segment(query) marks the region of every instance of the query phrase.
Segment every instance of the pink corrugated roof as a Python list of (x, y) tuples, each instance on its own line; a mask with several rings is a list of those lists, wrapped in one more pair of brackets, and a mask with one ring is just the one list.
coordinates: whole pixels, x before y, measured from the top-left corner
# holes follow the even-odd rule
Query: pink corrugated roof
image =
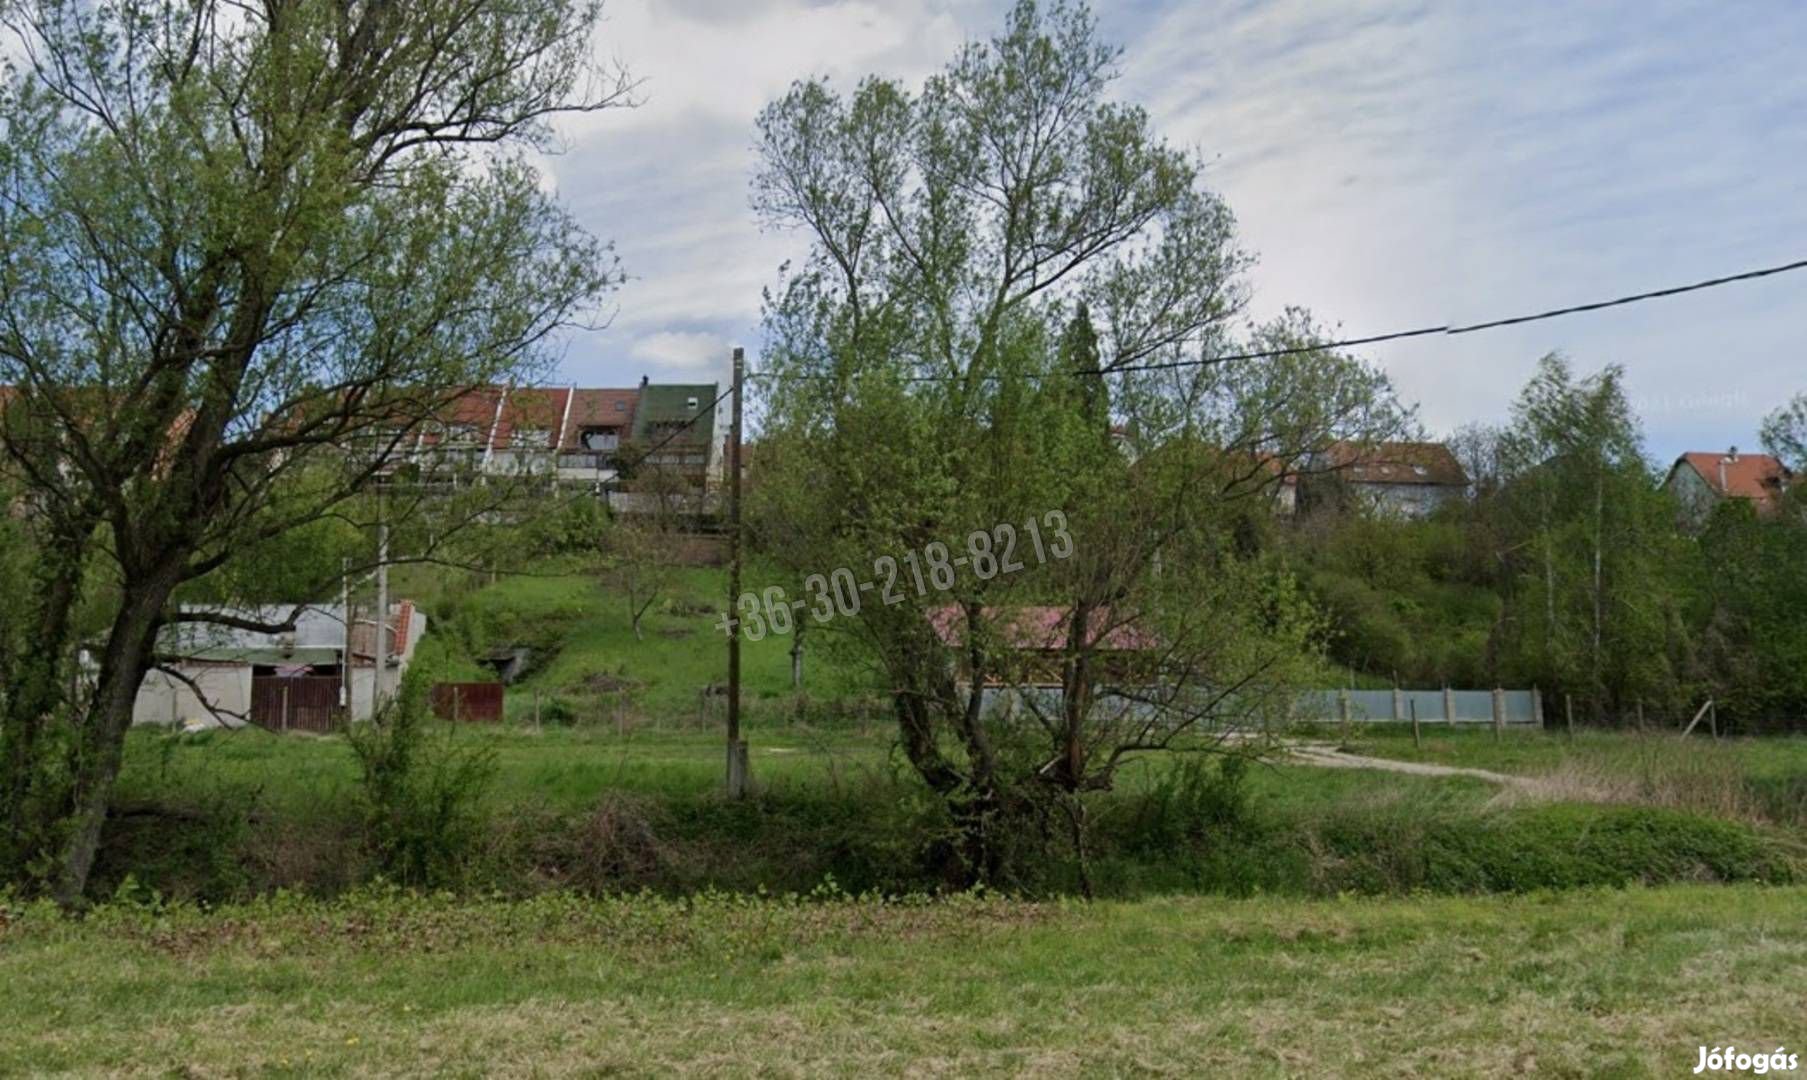
[[(1072, 617), (1072, 609), (1049, 605), (982, 609), (979, 617), (1013, 649), (1058, 651), (1066, 648)], [(1088, 621), (1087, 637), (1099, 648), (1118, 651), (1141, 651), (1154, 648), (1159, 644), (1153, 636), (1132, 625), (1114, 625), (1110, 609), (1099, 608), (1093, 611)], [(937, 635), (946, 646), (957, 647), (964, 643), (965, 617), (964, 610), (955, 604), (931, 610), (929, 617)]]

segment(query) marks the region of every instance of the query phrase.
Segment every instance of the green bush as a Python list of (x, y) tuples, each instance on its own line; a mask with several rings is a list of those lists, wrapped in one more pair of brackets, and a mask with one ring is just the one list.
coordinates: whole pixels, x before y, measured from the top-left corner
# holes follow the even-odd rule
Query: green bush
[(427, 700), (431, 676), (419, 664), (404, 679), (399, 693), (370, 723), (349, 725), (346, 736), (358, 760), (365, 805), (366, 842), (380, 870), (390, 879), (410, 886), (439, 887), (458, 883), (482, 837), (484, 822), (477, 810), (495, 773), (494, 752), (473, 744), (453, 742), (451, 727), (436, 723)]
[(1310, 830), (1321, 845), (1322, 891), (1392, 893), (1422, 890), (1440, 893), (1501, 892), (1707, 880), (1781, 883), (1796, 880), (1798, 870), (1776, 845), (1748, 826), (1661, 808), (1558, 805), (1489, 815), (1466, 815), (1409, 825), (1389, 816), (1340, 815)]
[(1176, 848), (1206, 846), (1223, 835), (1243, 829), (1251, 819), (1250, 798), (1246, 783), (1248, 759), (1232, 754), (1215, 759), (1188, 758), (1169, 770), (1144, 796), (1132, 797), (1125, 834), (1126, 848), (1141, 852), (1170, 852)]

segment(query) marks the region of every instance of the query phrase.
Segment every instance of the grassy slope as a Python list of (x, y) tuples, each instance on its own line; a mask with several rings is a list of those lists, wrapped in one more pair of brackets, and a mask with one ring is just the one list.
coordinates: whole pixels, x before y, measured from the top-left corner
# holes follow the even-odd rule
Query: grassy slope
[[(425, 594), (430, 616), (430, 653), (445, 656), (464, 674), (475, 674), (464, 652), (520, 642), (541, 646), (533, 675), (509, 691), (509, 714), (524, 719), (531, 716), (533, 692), (563, 697), (583, 720), (613, 719), (619, 693), (594, 690), (596, 677), (627, 682), (628, 711), (668, 719), (698, 715), (702, 689), (726, 682), (726, 639), (716, 624), (726, 591), (726, 571), (704, 568), (680, 570), (669, 593), (658, 601), (643, 622), (643, 639), (635, 639), (623, 597), (606, 586), (598, 569), (547, 562), (536, 573), (507, 577), (453, 598), (446, 595), (444, 580), (419, 580), (414, 587)], [(742, 669), (746, 700), (760, 702), (790, 696), (790, 636), (769, 635), (757, 642), (743, 639)], [(866, 686), (870, 680), (857, 667), (837, 665), (825, 651), (814, 648), (806, 658), (806, 689), (816, 698), (841, 698)], [(766, 578), (753, 569), (742, 582), (747, 590), (763, 587)]]
[(279, 1075), (656, 1073), (676, 1069), (727, 1074), (907, 1071), (941, 1074), (1053, 1073), (1414, 1074), (1684, 1075), (1702, 1046), (1797, 1047), (1807, 966), (1807, 889), (1679, 888), (1512, 898), (1361, 901), (1167, 900), (1086, 906), (959, 900), (931, 905), (625, 900), (590, 903), (556, 895), (517, 905), (362, 897), (326, 907), (292, 900), (210, 913), (107, 911), (79, 924), (36, 910), (0, 930), (0, 1072), (65, 1070), (201, 1075), (254, 1071)]

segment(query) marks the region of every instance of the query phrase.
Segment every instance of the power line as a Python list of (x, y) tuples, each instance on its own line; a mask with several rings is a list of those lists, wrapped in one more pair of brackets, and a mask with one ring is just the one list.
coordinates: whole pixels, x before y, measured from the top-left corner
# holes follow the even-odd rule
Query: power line
[[(1251, 360), (1267, 359), (1428, 336), (1465, 334), (1637, 303), (1770, 276), (1807, 268), (1807, 258), (1784, 264), (1636, 294), (1459, 326), (1445, 324), (1339, 340), (1273, 349), (1257, 350), (1193, 359), (1073, 370), (1071, 375), (1107, 375), (1132, 372), (1169, 370)], [(966, 378), (962, 375), (907, 376), (903, 381), (915, 383), (953, 381)], [(747, 373), (749, 378), (779, 378), (778, 372)], [(826, 379), (831, 375), (794, 373), (790, 377)], [(986, 381), (996, 380), (997, 375), (981, 376)], [(1042, 373), (1031, 377), (1044, 378), (1054, 373)]]
[(1675, 295), (1778, 274), (1807, 267), (1807, 259), (1790, 263), (1706, 280), (1692, 284), (1668, 288), (1626, 296), (1615, 299), (1561, 308), (1534, 314), (1450, 328), (1448, 334), (1459, 334), (1548, 319), (1570, 314), (1592, 311)]
[(1807, 268), (1807, 258), (1780, 265), (1709, 279), (1691, 284), (1638, 293), (1607, 300), (1564, 307), (1537, 313), (1497, 319), (1461, 326), (1441, 325), (1306, 346), (1143, 365), (1127, 365), (1101, 369), (1081, 369), (1074, 374), (1112, 374), (1120, 372), (1161, 370), (1253, 359), (1271, 358), (1326, 349), (1342, 348), (1408, 338), (1435, 335), (1456, 335), (1550, 319), (1566, 315), (1598, 310), (1691, 292)]

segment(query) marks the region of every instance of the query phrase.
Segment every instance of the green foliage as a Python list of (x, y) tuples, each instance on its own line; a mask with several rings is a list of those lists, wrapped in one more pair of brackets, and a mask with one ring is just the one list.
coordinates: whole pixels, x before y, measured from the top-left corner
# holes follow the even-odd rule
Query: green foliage
[(349, 725), (345, 735), (358, 760), (365, 807), (366, 840), (382, 873), (403, 885), (439, 887), (457, 883), (467, 871), (473, 851), (483, 832), (481, 805), (496, 772), (493, 752), (453, 738), (453, 728), (435, 719), (427, 702), (431, 676), (418, 664), (409, 670), (395, 699), (386, 703), (373, 723)]
[(1145, 794), (1134, 801), (1131, 822), (1126, 829), (1126, 845), (1144, 853), (1170, 853), (1181, 848), (1219, 845), (1252, 822), (1251, 794), (1246, 783), (1249, 759), (1234, 753), (1215, 758), (1188, 758), (1177, 763)]
[(1593, 376), (1577, 380), (1565, 359), (1547, 356), (1514, 406), (1514, 419), (1502, 451), (1515, 477), (1503, 493), (1506, 525), (1502, 555), (1508, 569), (1505, 610), (1495, 640), (1503, 676), (1519, 683), (1536, 683), (1574, 693), (1592, 713), (1623, 714), (1638, 699), (1670, 705), (1687, 698), (1670, 634), (1674, 602), (1663, 582), (1682, 545), (1674, 530), (1675, 512), (1643, 459), (1641, 428), (1626, 396), (1622, 369), (1612, 366)]
[[(28, 515), (36, 590), (5, 615), (0, 642), (30, 642), (38, 661), (0, 664), (0, 814), (7, 834), (0, 875), (50, 889), (68, 903), (80, 898), (104, 821), (137, 686), (157, 661), (161, 628), (181, 621), (183, 599), (315, 601), (331, 586), (375, 479), (403, 445), (472, 385), (532, 379), (550, 360), (545, 344), (615, 284), (612, 258), (551, 198), (527, 154), (549, 148), (554, 117), (621, 104), (627, 84), (589, 59), (598, 4), (573, 0), (523, 6), (486, 0), (365, 6), (314, 0), (259, 6), (200, 1), (21, 0), (4, 6), (15, 48), (0, 75), (0, 375), (7, 388), (5, 456)], [(86, 691), (64, 690), (79, 645), (106, 641)], [(89, 602), (101, 610), (99, 635), (79, 623)], [(409, 518), (406, 498), (390, 500), (391, 524)], [(110, 571), (97, 587), (86, 578), (97, 562)]]
[(529, 552), (534, 555), (574, 555), (595, 556), (604, 549), (610, 524), (609, 515), (600, 498), (581, 494), (561, 502), (552, 512), (535, 515), (524, 529), (523, 539)]
[[(1238, 246), (1230, 210), (1203, 184), (1196, 160), (1155, 133), (1144, 110), (1111, 99), (1117, 49), (1103, 43), (1083, 6), (1014, 4), (998, 37), (962, 49), (916, 93), (874, 77), (843, 96), (823, 80), (800, 82), (762, 111), (753, 204), (767, 223), (808, 232), (810, 256), (767, 300), (770, 387), (753, 513), (763, 549), (798, 580), (845, 565), (863, 577), (885, 557), (905, 563), (947, 544), (966, 566), (928, 588), (908, 580), (900, 598), (825, 627), (821, 636), (849, 637), (883, 669), (906, 759), (968, 833), (957, 857), (982, 877), (1008, 859), (1017, 820), (1084, 819), (1083, 793), (1109, 790), (1124, 762), (1198, 726), (1239, 721), (1258, 726), (1282, 713), (1287, 694), (1317, 662), (1322, 625), (1285, 568), (1262, 558), (1275, 464), (1329, 439), (1396, 431), (1406, 420), (1382, 372), (1352, 357), (1313, 346), (1325, 336), (1304, 311), (1291, 310), (1253, 332), (1253, 345), (1287, 350), (1263, 365), (1211, 364), (1147, 376), (1114, 369), (1233, 351), (1249, 256)], [(1017, 685), (1058, 681), (1066, 715), (1014, 727), (973, 707), (986, 681)], [(1029, 649), (1009, 631), (1017, 612), (1052, 605), (1069, 624), (1062, 645)], [(1020, 571), (990, 575), (973, 547), (997, 546), (1000, 527), (1014, 529)], [(1163, 720), (1146, 728), (1130, 709), (1101, 707), (1114, 683), (1152, 698)], [(953, 649), (935, 624), (951, 606), (963, 614), (964, 647)], [(1044, 558), (1040, 539), (1055, 523), (1071, 544)], [(1123, 633), (1160, 646), (1120, 648)]]
[(1693, 616), (1700, 623), (1692, 675), (1721, 706), (1725, 718), (1750, 730), (1786, 730), (1791, 719), (1807, 714), (1807, 666), (1800, 661), (1807, 653), (1807, 564), (1807, 525), (1792, 519), (1791, 513), (1763, 520), (1743, 501), (1730, 501), (1717, 506), (1697, 542), (1698, 565)]
[(1807, 474), (1807, 393), (1795, 395), (1791, 400), (1768, 415), (1762, 423), (1761, 436), (1765, 448), (1795, 472)]
[(1472, 579), (1465, 531), (1449, 514), (1426, 520), (1402, 520), (1347, 514), (1320, 519), (1286, 539), (1286, 559), (1302, 566), (1302, 577), (1314, 602), (1321, 606), (1330, 628), (1327, 652), (1331, 660), (1350, 669), (1414, 686), (1489, 686), (1495, 676), (1487, 660), (1487, 641), (1500, 616), (1500, 600), (1488, 583)]
[[(1555, 806), (1501, 816), (1497, 819), (1433, 824), (1422, 833), (1421, 861), (1411, 872), (1422, 877), (1380, 882), (1379, 887), (1390, 891), (1405, 886), (1440, 892), (1520, 891), (1702, 880), (1785, 883), (1799, 879), (1799, 869), (1772, 843), (1749, 827), (1659, 808)], [(1373, 838), (1361, 838), (1346, 851), (1372, 844)]]
[[(1799, 797), (1807, 766), (1807, 739), (1727, 740), (1718, 746), (1591, 732), (1565, 737), (1433, 732), (1416, 751), (1409, 736), (1374, 728), (1362, 735), (1362, 752), (1545, 776), (1607, 803), (1489, 807), (1500, 789), (1484, 782), (1182, 755), (1146, 758), (1110, 792), (1090, 797), (1090, 876), (1097, 896), (1132, 897), (1163, 892), (1300, 895), (1510, 890), (1684, 880), (1782, 880), (1801, 871)], [(490, 758), (494, 773), (477, 802), (477, 837), (425, 848), (443, 861), (434, 880), (461, 892), (527, 895), (561, 887), (599, 894), (647, 888), (663, 893), (807, 891), (829, 875), (850, 891), (898, 894), (958, 887), (946, 860), (961, 838), (957, 821), (892, 752), (881, 724), (817, 716), (814, 724), (756, 710), (746, 718), (756, 791), (747, 801), (723, 800), (720, 730), (435, 727), (444, 741)], [(331, 895), (396, 872), (376, 844), (362, 761), (347, 740), (221, 732), (172, 740), (135, 732), (120, 798), (131, 811), (109, 830), (94, 895), (107, 896), (127, 874), (167, 899), (232, 899), (282, 888)], [(1077, 893), (1082, 885), (1068, 844), (1021, 820), (1003, 823), (1001, 878), (1035, 896)]]

